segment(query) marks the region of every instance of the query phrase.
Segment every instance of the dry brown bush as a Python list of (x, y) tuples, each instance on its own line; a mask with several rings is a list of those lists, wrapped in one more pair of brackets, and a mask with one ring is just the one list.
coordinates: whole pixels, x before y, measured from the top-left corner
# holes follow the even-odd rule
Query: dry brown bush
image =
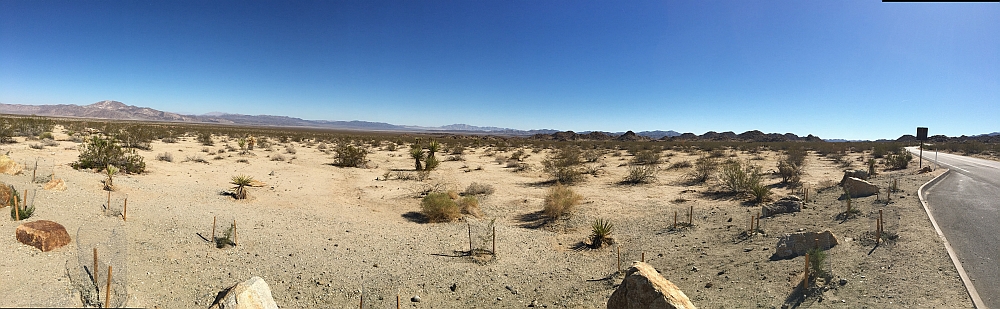
[(558, 184), (551, 188), (545, 198), (544, 203), (543, 215), (547, 218), (551, 220), (557, 219), (564, 215), (569, 214), (582, 199), (582, 196), (576, 193), (570, 188), (561, 184)]
[(429, 194), (424, 197), (421, 203), (422, 214), (426, 217), (429, 222), (448, 222), (453, 221), (461, 217), (460, 209), (453, 199), (451, 199), (447, 193), (435, 192)]

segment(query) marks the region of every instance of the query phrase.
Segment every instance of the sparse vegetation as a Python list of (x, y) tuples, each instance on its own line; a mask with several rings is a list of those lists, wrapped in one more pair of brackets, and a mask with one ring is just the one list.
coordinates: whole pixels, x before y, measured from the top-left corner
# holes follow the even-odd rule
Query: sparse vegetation
[(893, 154), (889, 154), (885, 156), (885, 165), (891, 169), (907, 169), (909, 162), (913, 160), (913, 155), (907, 151), (903, 149), (899, 149)]
[(715, 157), (703, 156), (696, 160), (694, 166), (694, 170), (688, 175), (692, 182), (697, 183), (703, 183), (707, 181), (714, 174), (718, 167), (718, 159)]
[(654, 182), (656, 179), (656, 173), (658, 170), (658, 165), (649, 164), (647, 165), (629, 165), (627, 174), (621, 182), (621, 184), (627, 184), (631, 185)]
[(421, 161), (425, 160), (424, 159), (424, 153), (422, 148), (417, 144), (412, 144), (409, 154), (414, 159), (415, 165), (415, 171), (419, 171), (423, 170)]
[(562, 184), (558, 184), (550, 188), (550, 189), (544, 200), (544, 206), (542, 214), (549, 220), (555, 220), (565, 215), (570, 214), (577, 204), (581, 203), (582, 197), (570, 188)]
[(637, 152), (633, 158), (631, 164), (634, 165), (654, 165), (659, 164), (660, 159), (661, 155), (659, 151), (649, 150), (643, 150)]
[(556, 181), (562, 183), (573, 183), (582, 179), (582, 162), (580, 149), (576, 147), (567, 147), (551, 155), (542, 162), (544, 172), (555, 178)]
[(461, 213), (471, 215), (480, 219), (483, 215), (479, 207), (479, 203), (477, 198), (473, 194), (468, 196), (462, 197), (457, 200), (457, 204), (461, 212)]
[(10, 215), (13, 220), (18, 221), (30, 218), (35, 210), (34, 205), (30, 205), (26, 198), (23, 201), (20, 194), (13, 186), (9, 186), (10, 190), (7, 204), (11, 206)]
[(113, 182), (113, 178), (116, 173), (120, 170), (112, 165), (108, 165), (104, 170), (106, 177), (104, 181), (104, 190), (110, 191), (114, 191), (115, 189)]
[(214, 144), (211, 133), (203, 132), (204, 133), (199, 133), (196, 138), (198, 142), (205, 146), (213, 146)]
[(173, 158), (171, 153), (167, 152), (163, 152), (165, 153), (161, 153), (156, 156), (156, 159), (160, 161), (173, 162)]
[(739, 160), (731, 159), (723, 163), (720, 173), (720, 181), (724, 189), (730, 192), (737, 193), (749, 193), (753, 187), (760, 186), (763, 179), (763, 175), (760, 167), (749, 162), (741, 163)]
[(467, 186), (463, 194), (467, 196), (484, 195), (489, 195), (493, 194), (495, 190), (493, 186), (488, 184), (481, 184), (474, 182)]

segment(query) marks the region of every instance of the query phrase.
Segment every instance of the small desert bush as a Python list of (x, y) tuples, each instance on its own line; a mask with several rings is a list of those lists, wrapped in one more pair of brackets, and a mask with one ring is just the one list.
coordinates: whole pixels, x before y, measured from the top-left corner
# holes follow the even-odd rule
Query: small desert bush
[(214, 141), (212, 139), (211, 133), (199, 133), (196, 138), (198, 142), (205, 146), (210, 146), (214, 145)]
[(462, 214), (468, 214), (476, 217), (480, 219), (483, 215), (479, 207), (478, 199), (474, 196), (466, 196), (458, 199), (457, 204)]
[(29, 144), (29, 147), (33, 149), (44, 149), (44, 145), (40, 143), (32, 143), (34, 144)]
[(655, 165), (650, 164), (648, 165), (629, 165), (628, 172), (624, 178), (621, 182), (623, 184), (630, 184), (630, 185), (654, 182), (656, 179), (656, 173), (659, 168)]
[(488, 184), (481, 184), (474, 182), (467, 186), (463, 194), (467, 196), (482, 195), (489, 195), (493, 194), (495, 190), (493, 186)]
[(440, 165), (440, 161), (430, 154), (433, 152), (429, 152), (428, 155), (425, 160), (424, 169), (426, 171), (430, 171), (434, 169)]
[(53, 136), (52, 132), (44, 132), (40, 134), (39, 133), (38, 138), (43, 140), (46, 139), (54, 140), (54, 136)]
[(801, 166), (796, 164), (791, 158), (786, 158), (778, 163), (778, 175), (782, 178), (781, 182), (785, 184), (796, 184), (800, 182), (800, 178), (802, 171)]
[(421, 203), (421, 208), (422, 214), (426, 217), (429, 222), (448, 222), (453, 221), (461, 217), (461, 210), (455, 201), (446, 193), (438, 192), (428, 194), (424, 197)]
[(543, 215), (550, 220), (554, 220), (570, 213), (582, 200), (582, 196), (576, 193), (570, 188), (561, 184), (557, 184), (550, 189), (544, 200)]
[(689, 168), (693, 166), (691, 162), (687, 160), (683, 160), (685, 161), (679, 161), (674, 163), (670, 165), (669, 169), (678, 169)]
[(718, 168), (718, 160), (716, 157), (702, 156), (695, 162), (694, 166), (694, 170), (689, 174), (689, 178), (696, 183), (702, 183), (708, 180), (715, 172)]
[[(819, 248), (813, 248), (808, 251), (809, 257), (809, 261), (810, 277), (814, 280), (827, 277), (829, 275), (825, 267), (826, 263), (827, 253), (823, 250)], [(810, 280), (810, 278), (806, 278), (806, 280)]]
[(631, 164), (636, 165), (654, 165), (659, 163), (661, 157), (660, 152), (652, 150), (643, 150), (637, 152), (633, 158)]
[(582, 165), (581, 152), (579, 148), (573, 147), (567, 147), (551, 155), (542, 162), (544, 172), (555, 178), (556, 181), (562, 183), (572, 183), (582, 179)]
[(909, 162), (913, 160), (913, 155), (907, 151), (903, 150), (899, 150), (894, 154), (890, 154), (885, 156), (885, 164), (891, 169), (907, 169)]
[(142, 173), (146, 167), (142, 156), (138, 155), (134, 149), (124, 149), (118, 145), (117, 141), (111, 138), (106, 138), (94, 137), (81, 146), (78, 160), (71, 165), (77, 169), (83, 168), (88, 169), (99, 169), (107, 167), (109, 165), (115, 165), (127, 173)]
[(165, 143), (176, 143), (177, 141), (178, 140), (174, 137), (169, 137), (169, 136), (161, 139), (162, 142)]
[(731, 159), (726, 161), (722, 166), (719, 177), (723, 188), (730, 192), (737, 193), (749, 193), (752, 187), (760, 184), (763, 180), (763, 174), (760, 167), (749, 162), (741, 163), (740, 161)]
[(367, 156), (368, 152), (365, 148), (348, 145), (342, 145), (337, 147), (335, 161), (335, 165), (343, 167), (356, 167), (360, 168), (365, 166), (367, 162)]
[(293, 145), (289, 144), (288, 144), (285, 149), (285, 152), (288, 154), (296, 154), (296, 150)]
[(163, 152), (165, 153), (161, 153), (156, 156), (156, 159), (160, 161), (173, 162), (173, 158), (171, 153), (167, 152)]
[(751, 184), (749, 189), (749, 193), (753, 196), (753, 201), (756, 203), (762, 203), (766, 201), (770, 197), (772, 193), (770, 187), (759, 182)]
[(206, 163), (210, 163), (203, 158), (203, 157), (196, 155), (188, 155), (190, 156), (186, 156), (185, 160), (182, 162), (187, 162)]
[(270, 155), (270, 160), (273, 161), (285, 161), (286, 159), (283, 155), (279, 154), (275, 154), (271, 156)]
[(597, 249), (603, 247), (604, 244), (612, 242), (610, 236), (610, 235), (614, 230), (614, 226), (611, 222), (601, 219), (597, 219), (592, 225), (591, 243), (591, 247)]
[(10, 186), (7, 204), (11, 206), (10, 215), (13, 220), (18, 221), (30, 218), (35, 210), (35, 207), (32, 205), (28, 205), (28, 202), (26, 200), (22, 200), (19, 192), (12, 186)]

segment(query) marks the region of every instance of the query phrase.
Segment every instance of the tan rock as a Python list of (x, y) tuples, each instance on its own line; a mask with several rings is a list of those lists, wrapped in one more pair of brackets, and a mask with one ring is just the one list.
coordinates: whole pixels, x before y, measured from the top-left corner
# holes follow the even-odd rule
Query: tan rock
[(775, 248), (775, 252), (770, 259), (776, 260), (792, 258), (803, 255), (810, 250), (817, 247), (823, 250), (829, 249), (839, 244), (837, 238), (830, 231), (818, 232), (803, 232), (783, 235), (779, 240)]
[(626, 275), (621, 284), (611, 295), (607, 304), (607, 309), (643, 309), (650, 308), (679, 309), (696, 308), (679, 288), (671, 282), (664, 278), (649, 264), (641, 262), (636, 262), (627, 270)]
[(262, 278), (254, 276), (246, 281), (240, 283), (229, 289), (225, 296), (209, 308), (211, 309), (277, 309), (278, 307), (275, 301), (273, 300), (269, 286)]
[(54, 179), (45, 184), (43, 188), (46, 190), (55, 191), (65, 191), (67, 187), (66, 186), (65, 182), (61, 179)]
[(44, 220), (39, 220), (22, 224), (16, 228), (16, 236), (17, 240), (24, 244), (33, 246), (44, 252), (50, 251), (63, 246), (70, 242), (70, 237), (64, 227), (60, 224), (52, 221)]
[(22, 172), (24, 167), (14, 161), (6, 155), (0, 155), (0, 173), (11, 175), (16, 175)]
[(879, 188), (867, 181), (860, 179), (852, 177), (848, 177), (844, 179), (842, 184), (843, 188), (848, 191), (851, 197), (863, 197), (878, 194)]

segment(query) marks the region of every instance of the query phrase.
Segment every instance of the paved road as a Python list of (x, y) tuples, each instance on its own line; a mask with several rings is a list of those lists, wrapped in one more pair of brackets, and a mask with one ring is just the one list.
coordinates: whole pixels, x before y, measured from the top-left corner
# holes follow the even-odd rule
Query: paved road
[[(1000, 162), (942, 153), (937, 153), (937, 163), (941, 166), (952, 170), (938, 182), (924, 189), (928, 206), (943, 233), (948, 240), (986, 306), (990, 308), (1000, 308)], [(935, 161), (935, 153), (924, 150), (924, 164)], [(912, 153), (917, 154), (917, 148), (908, 148)]]

